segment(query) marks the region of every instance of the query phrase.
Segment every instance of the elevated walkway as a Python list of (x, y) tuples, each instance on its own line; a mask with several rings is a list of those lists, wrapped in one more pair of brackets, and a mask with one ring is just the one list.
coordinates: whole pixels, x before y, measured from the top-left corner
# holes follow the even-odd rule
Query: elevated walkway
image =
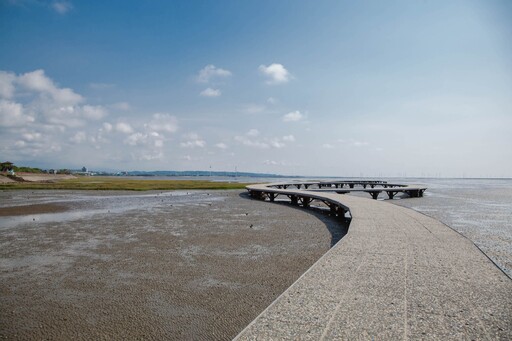
[[(236, 340), (271, 340), (294, 339), (329, 340), (394, 340), (398, 339), (455, 340), (512, 340), (512, 281), (487, 258), (472, 242), (438, 221), (412, 210), (381, 201), (332, 193), (307, 192), (299, 189), (280, 189), (275, 187), (265, 187), (275, 195), (295, 196), (299, 198), (314, 195), (316, 200), (328, 199), (330, 204), (340, 203), (339, 210), (348, 209), (351, 220), (348, 234), (318, 261), (244, 330), (237, 336)], [(248, 186), (248, 191), (261, 199), (269, 196), (271, 192), (262, 192), (264, 185)]]

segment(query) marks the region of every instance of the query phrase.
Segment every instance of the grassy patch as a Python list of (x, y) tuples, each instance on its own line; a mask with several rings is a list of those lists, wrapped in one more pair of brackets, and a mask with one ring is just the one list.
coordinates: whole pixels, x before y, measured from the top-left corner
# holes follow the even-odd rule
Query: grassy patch
[(0, 184), (0, 189), (40, 189), (51, 190), (49, 189), (62, 190), (132, 190), (136, 191), (157, 190), (203, 189), (244, 189), (247, 184), (243, 183), (213, 182), (205, 180), (147, 180), (110, 177), (79, 177), (77, 178), (44, 183), (36, 182), (21, 182)]

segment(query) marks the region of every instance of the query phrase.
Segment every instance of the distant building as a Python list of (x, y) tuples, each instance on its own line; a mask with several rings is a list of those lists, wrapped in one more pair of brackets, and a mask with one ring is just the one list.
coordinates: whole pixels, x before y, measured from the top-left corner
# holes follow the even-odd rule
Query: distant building
[(84, 166), (83, 168), (82, 166), (82, 171), (83, 173), (87, 173), (88, 171), (88, 169)]

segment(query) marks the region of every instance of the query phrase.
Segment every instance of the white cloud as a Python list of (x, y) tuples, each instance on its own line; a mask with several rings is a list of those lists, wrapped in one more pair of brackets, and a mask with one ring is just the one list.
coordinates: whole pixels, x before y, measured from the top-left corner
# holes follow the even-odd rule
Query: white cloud
[(204, 90), (200, 93), (200, 96), (205, 97), (218, 97), (222, 94), (221, 90), (218, 89), (208, 88)]
[(75, 105), (83, 101), (83, 97), (68, 88), (59, 88), (54, 84), (52, 80), (45, 75), (44, 70), (39, 70), (26, 73), (18, 77), (17, 82), (27, 89), (44, 95), (50, 95), (55, 102), (60, 105)]
[(63, 15), (70, 11), (73, 7), (72, 4), (66, 1), (54, 1), (51, 6), (56, 12)]
[(23, 107), (21, 104), (1, 99), (0, 100), (0, 126), (9, 127), (22, 126), (28, 123), (34, 122), (36, 120), (32, 116), (25, 114)]
[(23, 140), (26, 141), (30, 142), (37, 141), (41, 140), (42, 136), (42, 134), (38, 132), (25, 132), (27, 133), (23, 133), (22, 136)]
[(264, 166), (265, 165), (278, 166), (289, 166), (291, 165), (286, 162), (282, 161), (268, 160), (263, 161)]
[(176, 117), (166, 113), (156, 113), (152, 115), (151, 121), (147, 125), (152, 131), (172, 133), (176, 132), (178, 129), (178, 121)]
[(129, 135), (124, 142), (129, 145), (136, 146), (134, 145), (144, 144), (147, 138), (147, 135), (145, 135), (139, 132)]
[(164, 145), (164, 140), (162, 136), (157, 132), (141, 133), (143, 132), (136, 132), (129, 135), (123, 142), (128, 145), (133, 146), (139, 146), (144, 147), (139, 150), (139, 159), (146, 159), (143, 154), (147, 154), (151, 156), (149, 159), (160, 159), (160, 153), (155, 153), (154, 148), (162, 148)]
[(289, 81), (291, 77), (290, 73), (285, 68), (282, 64), (274, 63), (268, 66), (262, 65), (259, 66), (259, 71), (268, 78), (267, 84), (278, 84), (285, 83)]
[(130, 124), (129, 124), (125, 122), (118, 122), (115, 127), (115, 129), (119, 132), (127, 134), (131, 134), (134, 131)]
[(295, 142), (295, 137), (292, 135), (287, 135), (282, 137), (283, 141), (291, 142)]
[(294, 122), (302, 120), (305, 117), (298, 111), (293, 111), (295, 112), (290, 112), (287, 114), (283, 116), (282, 120), (285, 122)]
[(180, 145), (181, 147), (188, 148), (194, 148), (196, 147), (203, 148), (206, 146), (206, 142), (203, 140), (191, 140), (189, 141), (181, 142)]
[(270, 144), (272, 147), (280, 149), (280, 148), (284, 148), (286, 145), (277, 139), (274, 139), (270, 141)]
[(216, 66), (210, 64), (210, 65), (205, 66), (202, 70), (200, 70), (198, 75), (197, 77), (197, 81), (202, 83), (206, 83), (210, 82), (210, 80), (217, 78), (225, 78), (230, 76), (233, 74), (229, 71), (221, 68), (214, 67)]
[(269, 146), (267, 143), (259, 141), (252, 140), (250, 139), (246, 136), (236, 136), (234, 137), (235, 141), (236, 141), (244, 145), (249, 147), (253, 147), (263, 149), (269, 148)]
[(279, 165), (279, 162), (272, 160), (265, 160), (263, 163), (263, 164), (268, 165)]
[(272, 97), (269, 97), (267, 100), (268, 103), (273, 104), (277, 103), (278, 101), (278, 100)]
[(105, 122), (104, 121), (103, 126), (104, 131), (109, 132), (111, 132), (113, 128), (112, 124), (108, 123), (109, 122)]
[(332, 145), (328, 143), (326, 143), (322, 145), (322, 148), (327, 149), (332, 149), (336, 148)]
[(2, 71), (0, 71), (0, 98), (9, 99), (14, 95), (15, 88), (13, 84), (17, 76), (13, 73)]
[(247, 136), (256, 137), (260, 135), (260, 132), (256, 129), (251, 129), (247, 132), (246, 136), (247, 134)]
[(85, 141), (87, 137), (86, 133), (82, 131), (78, 132), (74, 135), (74, 136), (70, 138), (70, 141), (77, 144), (81, 143)]
[(216, 147), (220, 149), (223, 149), (224, 150), (228, 148), (228, 146), (224, 143), (219, 143), (215, 144), (215, 148)]
[(96, 106), (84, 105), (82, 108), (82, 113), (85, 118), (94, 120), (98, 120), (106, 116), (107, 112), (105, 108), (101, 106)]
[(184, 148), (194, 148), (198, 147), (199, 148), (203, 148), (206, 146), (206, 142), (198, 135), (195, 133), (191, 133), (185, 136), (189, 139), (188, 140), (180, 143), (180, 146)]
[(164, 155), (162, 151), (160, 150), (156, 150), (158, 151), (145, 151), (139, 154), (138, 159), (138, 160), (145, 161), (159, 160), (163, 159)]

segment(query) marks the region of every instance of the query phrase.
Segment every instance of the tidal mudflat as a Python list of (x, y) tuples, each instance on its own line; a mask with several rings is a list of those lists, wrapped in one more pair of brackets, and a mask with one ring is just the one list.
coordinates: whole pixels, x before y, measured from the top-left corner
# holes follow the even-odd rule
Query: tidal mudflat
[(191, 339), (228, 340), (236, 335), (330, 248), (332, 230), (337, 228), (337, 223), (324, 215), (284, 205), (251, 200), (241, 191), (107, 192), (55, 191), (17, 191), (0, 191), (0, 337), (11, 339)]

